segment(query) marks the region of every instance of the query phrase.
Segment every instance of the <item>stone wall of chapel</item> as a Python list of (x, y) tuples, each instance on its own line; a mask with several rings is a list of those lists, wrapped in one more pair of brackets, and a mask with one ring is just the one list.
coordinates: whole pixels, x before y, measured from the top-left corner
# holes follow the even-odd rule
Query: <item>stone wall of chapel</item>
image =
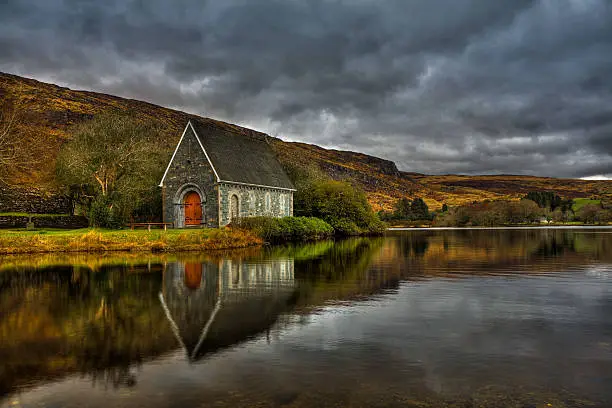
[(239, 217), (262, 216), (282, 217), (293, 215), (293, 192), (285, 190), (280, 190), (271, 188), (255, 187), (226, 183), (219, 184), (220, 212), (220, 225), (223, 226), (231, 223), (231, 197), (235, 194), (238, 198), (238, 211)]

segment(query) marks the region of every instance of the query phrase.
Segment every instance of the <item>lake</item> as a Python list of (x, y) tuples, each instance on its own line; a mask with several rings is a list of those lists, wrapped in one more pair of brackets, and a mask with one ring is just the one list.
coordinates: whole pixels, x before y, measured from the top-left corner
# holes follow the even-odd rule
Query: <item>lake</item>
[(371, 407), (612, 407), (612, 229), (538, 229), (392, 231), (380, 238), (359, 238), (223, 253), (176, 255), (54, 255), (0, 258), (0, 407), (210, 406), (215, 407)]

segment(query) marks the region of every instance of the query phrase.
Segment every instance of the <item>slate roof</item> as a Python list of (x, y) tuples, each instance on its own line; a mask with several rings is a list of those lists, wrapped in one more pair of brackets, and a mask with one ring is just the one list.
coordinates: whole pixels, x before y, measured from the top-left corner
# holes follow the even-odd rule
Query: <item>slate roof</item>
[(231, 127), (222, 127), (211, 121), (200, 121), (192, 118), (191, 123), (221, 181), (226, 181), (289, 189), (295, 188), (288, 177), (266, 139), (266, 135), (255, 131), (245, 132), (246, 129), (240, 128), (242, 132), (233, 131)]

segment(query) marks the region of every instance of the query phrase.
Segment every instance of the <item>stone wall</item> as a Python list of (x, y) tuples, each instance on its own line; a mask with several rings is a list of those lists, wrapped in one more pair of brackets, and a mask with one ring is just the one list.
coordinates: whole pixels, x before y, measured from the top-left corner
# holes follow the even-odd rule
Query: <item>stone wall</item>
[(260, 216), (265, 216), (280, 217), (293, 215), (293, 192), (289, 191), (269, 188), (252, 187), (237, 184), (223, 183), (219, 185), (220, 205), (221, 203), (220, 226), (228, 225), (231, 221), (232, 206), (231, 197), (235, 195), (238, 199), (238, 211), (239, 217)]
[(181, 227), (184, 220), (182, 203), (184, 195), (191, 191), (196, 191), (202, 197), (203, 217), (202, 226), (216, 227), (218, 223), (218, 204), (216, 184), (216, 177), (192, 130), (188, 128), (172, 162), (164, 181), (164, 222), (173, 222), (175, 227)]
[(0, 185), (0, 213), (14, 212), (23, 213), (56, 214), (72, 214), (72, 203), (70, 198), (57, 192), (46, 191), (34, 188), (28, 188)]
[[(86, 217), (69, 215), (48, 216), (40, 215), (33, 215), (31, 218), (35, 228), (60, 228), (71, 229), (84, 228), (88, 226), (88, 221)], [(0, 216), (0, 228), (25, 228), (29, 220), (29, 216)]]
[(28, 222), (28, 217), (24, 216), (0, 216), (0, 228), (25, 228)]

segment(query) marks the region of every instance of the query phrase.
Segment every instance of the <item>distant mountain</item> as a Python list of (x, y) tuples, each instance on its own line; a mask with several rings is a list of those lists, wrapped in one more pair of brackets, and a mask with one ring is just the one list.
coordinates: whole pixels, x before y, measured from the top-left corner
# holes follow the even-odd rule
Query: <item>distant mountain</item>
[[(489, 199), (517, 198), (532, 190), (548, 190), (568, 198), (585, 197), (612, 198), (612, 182), (508, 175), (492, 176), (430, 175), (399, 171), (393, 162), (361, 153), (327, 149), (312, 144), (288, 142), (268, 136), (272, 146), (283, 164), (300, 167), (315, 167), (334, 179), (347, 180), (364, 189), (371, 203), (376, 210), (383, 208), (390, 209), (397, 199), (403, 197), (423, 197), (432, 209), (440, 208), (443, 203), (453, 205)], [(22, 187), (35, 188), (42, 191), (55, 189), (54, 172), (54, 161), (61, 144), (70, 138), (69, 130), (72, 125), (87, 120), (100, 113), (111, 110), (130, 112), (138, 119), (157, 122), (162, 128), (159, 147), (169, 155), (177, 142), (188, 119), (194, 115), (141, 101), (86, 91), (77, 91), (5, 73), (0, 73), (0, 98), (9, 99), (24, 106), (21, 125), (38, 135), (39, 142), (32, 147), (42, 159), (39, 164), (28, 173), (15, 176), (11, 183)], [(243, 127), (205, 118), (244, 134), (263, 134)]]

